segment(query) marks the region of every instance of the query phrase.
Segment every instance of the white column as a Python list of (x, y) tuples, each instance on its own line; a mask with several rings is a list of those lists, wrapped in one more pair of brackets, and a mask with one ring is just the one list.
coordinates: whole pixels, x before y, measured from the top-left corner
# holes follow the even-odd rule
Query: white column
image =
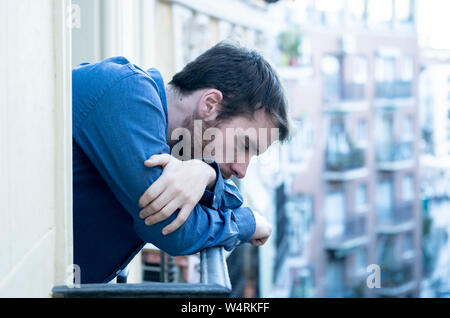
[(140, 66), (146, 69), (150, 68), (155, 66), (155, 50), (157, 49), (156, 45), (155, 36), (155, 10), (156, 4), (155, 0), (141, 0), (140, 5), (140, 40)]

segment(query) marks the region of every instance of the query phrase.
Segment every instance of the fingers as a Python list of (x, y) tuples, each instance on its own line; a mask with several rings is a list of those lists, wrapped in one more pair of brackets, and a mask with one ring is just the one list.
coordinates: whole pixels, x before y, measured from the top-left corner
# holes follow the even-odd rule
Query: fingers
[(144, 162), (144, 165), (148, 167), (160, 166), (164, 167), (168, 164), (172, 157), (168, 154), (158, 154), (156, 155), (152, 155), (149, 159)]
[(144, 193), (140, 198), (138, 202), (140, 208), (144, 208), (154, 200), (164, 191), (166, 187), (166, 183), (164, 179), (160, 176)]
[(189, 205), (185, 205), (180, 211), (174, 221), (173, 221), (162, 230), (163, 235), (166, 235), (171, 233), (175, 231), (182, 225), (185, 223), (193, 208), (193, 206)]
[(173, 200), (170, 202), (158, 212), (151, 215), (145, 219), (145, 224), (150, 226), (157, 223), (167, 219), (168, 218), (177, 210), (181, 203), (177, 200)]
[(253, 246), (260, 246), (265, 244), (268, 238), (269, 237), (264, 237), (266, 238), (251, 239), (250, 242)]
[(144, 219), (158, 212), (164, 208), (171, 201), (175, 198), (174, 194), (167, 190), (167, 188), (163, 191), (144, 208), (140, 211), (139, 216), (140, 218)]

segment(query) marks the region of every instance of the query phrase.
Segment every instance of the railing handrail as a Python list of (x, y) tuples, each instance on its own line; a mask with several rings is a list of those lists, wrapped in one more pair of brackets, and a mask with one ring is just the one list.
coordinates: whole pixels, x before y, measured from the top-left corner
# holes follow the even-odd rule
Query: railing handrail
[(67, 286), (55, 286), (52, 290), (52, 297), (81, 297), (85, 298), (106, 297), (225, 297), (229, 296), (232, 287), (230, 280), (223, 247), (212, 247), (200, 251), (200, 283), (195, 284), (191, 283), (161, 283), (121, 284), (111, 284), (107, 283), (97, 284), (83, 284), (78, 288), (74, 288)]
[(200, 254), (200, 279), (201, 283), (206, 284), (217, 284), (230, 289), (231, 291), (231, 284), (229, 276), (225, 253), (223, 247), (212, 247), (201, 251)]

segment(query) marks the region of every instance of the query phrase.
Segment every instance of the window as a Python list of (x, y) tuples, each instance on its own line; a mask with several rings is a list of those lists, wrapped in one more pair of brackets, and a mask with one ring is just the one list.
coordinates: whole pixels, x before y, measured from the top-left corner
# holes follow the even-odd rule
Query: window
[(364, 119), (360, 119), (357, 124), (356, 139), (357, 143), (361, 146), (365, 146), (367, 144), (368, 140), (368, 132), (367, 121)]
[(363, 0), (348, 0), (347, 3), (347, 7), (350, 15), (352, 19), (357, 20), (362, 20), (364, 19), (365, 11), (365, 1)]
[(367, 186), (366, 184), (360, 184), (356, 189), (355, 202), (355, 206), (357, 211), (360, 212), (364, 211), (367, 206), (368, 201)]
[(299, 163), (304, 161), (309, 154), (312, 150), (313, 146), (313, 129), (312, 125), (310, 121), (304, 118), (299, 120), (295, 120), (293, 124), (295, 127), (295, 133), (288, 145), (288, 149), (289, 153), (288, 158), (289, 162)]
[(343, 80), (341, 96), (343, 99), (352, 100), (361, 100), (365, 98), (365, 87), (368, 79), (367, 60), (364, 56), (359, 56), (345, 55), (342, 60), (343, 62)]
[(409, 175), (404, 176), (402, 182), (402, 199), (405, 201), (409, 201), (414, 199), (414, 180), (413, 176), (409, 174)]
[(343, 191), (338, 191), (330, 193), (326, 196), (325, 205), (325, 221), (326, 225), (325, 230), (325, 236), (328, 240), (340, 236), (344, 234), (345, 226), (345, 199)]
[(335, 260), (329, 262), (326, 271), (326, 289), (327, 297), (343, 297), (345, 290), (345, 285), (344, 262)]
[(397, 246), (396, 236), (378, 236), (376, 251), (377, 255), (377, 262), (380, 266), (387, 267), (391, 267), (395, 265), (396, 261), (396, 244)]
[(395, 0), (395, 10), (396, 20), (402, 23), (408, 22), (412, 20), (412, 15), (411, 0)]
[(367, 260), (367, 251), (365, 248), (361, 248), (356, 251), (354, 256), (355, 264), (355, 271), (357, 275), (366, 274)]
[(391, 180), (382, 180), (377, 184), (376, 193), (376, 203), (377, 215), (378, 221), (382, 221), (382, 222), (391, 220), (392, 215), (393, 199), (393, 188)]
[(413, 57), (402, 57), (400, 61), (400, 79), (403, 81), (412, 81), (414, 77), (414, 61)]
[(340, 100), (341, 96), (341, 62), (340, 58), (334, 55), (329, 55), (324, 56), (321, 62), (321, 68), (323, 75), (323, 95), (324, 101), (331, 102), (335, 102)]
[(395, 60), (394, 58), (384, 57), (377, 57), (375, 63), (375, 78), (377, 82), (390, 82), (394, 81), (395, 77)]
[[(378, 143), (384, 147), (388, 147), (392, 142), (393, 137), (394, 119), (392, 112), (384, 112), (378, 117), (377, 124), (378, 125), (376, 133), (378, 134), (376, 139)], [(377, 156), (384, 157), (389, 157), (388, 153), (377, 153)]]
[(413, 140), (414, 138), (414, 120), (412, 115), (407, 115), (406, 117), (405, 115), (403, 126), (403, 139), (406, 140)]
[(410, 252), (414, 250), (414, 237), (412, 232), (409, 232), (405, 234), (404, 243), (404, 252)]
[(343, 121), (340, 118), (331, 122), (329, 131), (328, 135), (327, 146), (327, 163), (331, 163), (331, 164), (339, 162), (342, 155), (346, 155), (350, 153), (351, 149), (347, 137)]
[(353, 63), (352, 74), (353, 82), (360, 84), (364, 84), (367, 82), (368, 76), (368, 67), (367, 60), (365, 56), (356, 56), (354, 59)]
[(313, 219), (313, 208), (312, 197), (308, 196), (298, 196), (287, 201), (285, 206), (288, 222), (288, 238), (289, 254), (293, 256), (299, 256), (302, 254), (305, 240), (308, 237)]
[(312, 267), (304, 267), (300, 269), (294, 268), (296, 269), (291, 269), (291, 278), (292, 284), (290, 289), (290, 293), (289, 297), (294, 298), (302, 298), (313, 297), (314, 293), (314, 272)]
[(368, 0), (368, 22), (372, 25), (384, 25), (388, 24), (392, 21), (393, 13), (393, 4), (392, 0)]
[(344, 5), (344, 0), (316, 0), (316, 9), (321, 12), (322, 18), (322, 24), (330, 26), (337, 26), (342, 25), (343, 21), (342, 22), (342, 17)]

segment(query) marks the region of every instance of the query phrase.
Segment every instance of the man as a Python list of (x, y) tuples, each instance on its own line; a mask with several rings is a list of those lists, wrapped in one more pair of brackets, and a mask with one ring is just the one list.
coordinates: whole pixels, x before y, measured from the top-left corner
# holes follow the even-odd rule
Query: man
[[(222, 132), (229, 128), (263, 128), (270, 132), (276, 127), (280, 141), (288, 138), (288, 129), (285, 98), (278, 78), (268, 63), (257, 53), (226, 43), (219, 43), (190, 63), (165, 87), (160, 73), (155, 69), (145, 71), (122, 57), (111, 58), (95, 64), (83, 64), (73, 70), (73, 168), (74, 202), (73, 220), (74, 238), (74, 263), (81, 267), (81, 283), (109, 282), (125, 267), (148, 241), (171, 255), (189, 255), (211, 246), (223, 246), (228, 250), (249, 241), (254, 245), (264, 244), (271, 232), (271, 227), (263, 217), (242, 205), (242, 198), (234, 184), (225, 180), (233, 176), (244, 178), (250, 157), (266, 149), (257, 149), (259, 135), (246, 138), (244, 147), (232, 146), (235, 137), (222, 140), (215, 138), (214, 143), (217, 147), (210, 158), (203, 158), (202, 151), (196, 159), (182, 161), (169, 154), (180, 140), (170, 138), (175, 130), (182, 128), (193, 133), (195, 121), (202, 123), (204, 129), (213, 127)], [(219, 145), (245, 153), (245, 160), (211, 160), (214, 155), (221, 152)], [(183, 149), (183, 156), (190, 149)]]

